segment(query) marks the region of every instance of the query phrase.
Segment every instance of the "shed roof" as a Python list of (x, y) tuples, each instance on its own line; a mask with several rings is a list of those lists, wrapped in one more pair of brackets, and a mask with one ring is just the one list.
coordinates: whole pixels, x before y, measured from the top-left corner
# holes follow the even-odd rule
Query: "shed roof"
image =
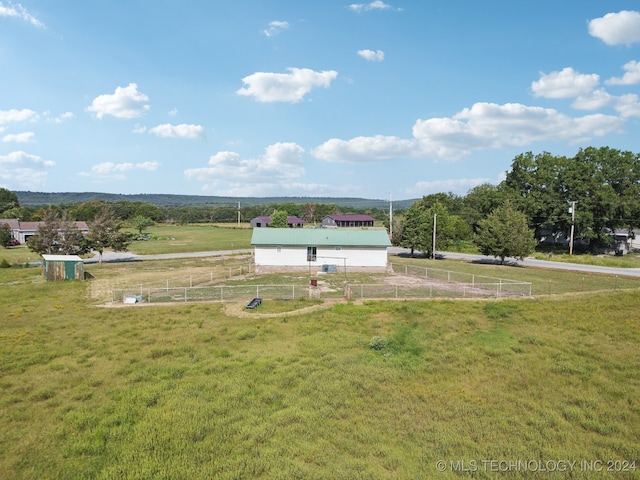
[(76, 255), (61, 255), (47, 254), (43, 254), (42, 256), (45, 261), (78, 261), (83, 262), (82, 258)]
[(363, 230), (345, 230), (309, 228), (292, 229), (288, 228), (269, 228), (263, 229), (255, 228), (253, 232), (251, 244), (263, 246), (283, 245), (296, 246), (342, 246), (365, 247), (389, 247), (391, 244), (386, 230), (381, 229)]

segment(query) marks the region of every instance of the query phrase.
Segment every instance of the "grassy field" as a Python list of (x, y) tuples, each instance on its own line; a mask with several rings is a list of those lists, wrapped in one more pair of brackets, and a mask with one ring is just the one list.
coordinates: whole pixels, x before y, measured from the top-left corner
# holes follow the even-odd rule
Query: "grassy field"
[[(0, 477), (15, 479), (328, 479), (529, 478), (543, 479), (640, 478), (640, 319), (638, 290), (506, 301), (387, 301), (325, 305), (307, 301), (264, 303), (264, 309), (238, 316), (232, 313), (243, 306), (216, 303), (108, 308), (96, 306), (92, 282), (45, 283), (35, 268), (0, 269), (0, 432)], [(130, 272), (151, 278), (213, 267), (210, 260), (171, 261), (89, 266), (97, 280), (115, 281)], [(492, 471), (521, 460), (548, 469), (526, 473), (514, 466), (505, 471)], [(472, 265), (504, 272), (532, 275), (532, 269)], [(576, 461), (571, 470), (547, 470), (561, 461)], [(215, 260), (224, 270), (238, 258)], [(317, 309), (289, 316), (292, 307)], [(563, 284), (576, 283), (575, 277), (564, 277)], [(603, 471), (587, 472), (587, 465)]]

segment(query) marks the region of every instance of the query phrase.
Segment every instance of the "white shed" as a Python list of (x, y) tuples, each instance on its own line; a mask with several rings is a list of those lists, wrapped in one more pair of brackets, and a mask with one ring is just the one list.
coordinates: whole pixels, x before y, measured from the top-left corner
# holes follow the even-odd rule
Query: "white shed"
[(352, 267), (386, 269), (387, 265), (387, 247), (391, 246), (387, 232), (381, 229), (361, 230), (262, 228), (255, 228), (253, 234), (251, 242), (255, 249), (255, 264), (258, 271), (262, 267), (305, 267), (333, 271), (327, 266), (334, 266), (340, 269)]

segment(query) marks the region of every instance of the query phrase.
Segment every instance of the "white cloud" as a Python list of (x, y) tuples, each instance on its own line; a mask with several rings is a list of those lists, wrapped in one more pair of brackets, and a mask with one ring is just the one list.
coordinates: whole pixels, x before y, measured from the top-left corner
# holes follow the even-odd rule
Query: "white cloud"
[(168, 112), (168, 115), (171, 116), (176, 116), (178, 112), (177, 108), (173, 108), (172, 110)]
[(62, 122), (70, 119), (75, 118), (75, 114), (74, 114), (71, 112), (66, 112), (62, 114), (55, 118), (54, 117), (54, 122), (57, 123), (62, 123)]
[(13, 5), (10, 3), (6, 6), (0, 1), (0, 17), (13, 17), (21, 19), (27, 22), (36, 27), (41, 28), (45, 28), (45, 25), (39, 20), (29, 13), (27, 11), (21, 4)]
[(153, 171), (157, 170), (160, 164), (157, 162), (150, 162), (132, 163), (128, 162), (122, 163), (104, 162), (102, 163), (93, 165), (90, 172), (81, 172), (80, 175), (87, 177), (111, 178), (120, 179), (124, 178), (123, 173), (134, 170)]
[(333, 138), (325, 142), (321, 145), (311, 150), (311, 154), (315, 157), (319, 159), (331, 162), (352, 162), (365, 163), (390, 160), (395, 158), (413, 156), (417, 151), (418, 145), (414, 139), (408, 140), (393, 136), (376, 135), (372, 137), (359, 136), (349, 140), (344, 140)]
[(350, 140), (330, 139), (312, 150), (310, 154), (319, 159), (335, 162), (356, 162), (367, 163), (405, 157), (455, 160), (468, 155), (473, 151), (528, 146), (535, 142), (562, 141), (573, 143), (588, 140), (595, 136), (603, 136), (620, 128), (625, 121), (621, 117), (597, 114), (574, 118), (563, 114), (555, 110), (512, 103), (502, 105), (490, 103), (477, 103), (451, 117), (420, 119), (414, 124), (411, 139), (379, 135), (371, 137), (357, 137)]
[(620, 78), (614, 77), (605, 81), (605, 84), (612, 85), (634, 85), (640, 83), (640, 62), (634, 61), (630, 61), (623, 66), (623, 69), (627, 72)]
[(34, 121), (38, 120), (38, 115), (35, 111), (27, 109), (15, 110), (17, 109), (5, 110), (7, 111), (0, 110), (0, 125), (17, 122), (28, 121)]
[(149, 129), (149, 133), (159, 137), (170, 138), (197, 139), (204, 139), (206, 135), (203, 127), (199, 125), (195, 125), (181, 124), (177, 125), (163, 124)]
[(34, 132), (24, 132), (17, 134), (7, 134), (2, 138), (2, 142), (7, 143), (11, 142), (20, 143), (26, 143), (30, 142), (34, 135)]
[(305, 95), (311, 91), (314, 87), (319, 87), (328, 88), (333, 80), (337, 77), (338, 73), (335, 71), (327, 71), (317, 72), (310, 69), (288, 68), (289, 74), (261, 72), (258, 72), (243, 78), (242, 82), (248, 86), (235, 91), (238, 95), (251, 96), (260, 102), (284, 102), (295, 103), (301, 101)]
[(593, 111), (609, 107), (614, 109), (624, 118), (640, 116), (640, 106), (637, 94), (629, 94), (618, 96), (611, 95), (603, 89), (597, 89), (587, 95), (578, 97), (572, 104), (573, 108)]
[(479, 185), (490, 183), (496, 184), (500, 181), (493, 181), (487, 178), (465, 178), (461, 179), (454, 179), (430, 181), (418, 181), (412, 186), (405, 189), (404, 193), (410, 197), (419, 197), (433, 193), (450, 192), (459, 195), (466, 195), (470, 190)]
[(86, 111), (94, 113), (99, 120), (105, 115), (110, 115), (119, 118), (128, 119), (137, 118), (143, 115), (149, 108), (148, 102), (149, 98), (144, 94), (138, 91), (136, 83), (131, 83), (126, 87), (117, 87), (114, 94), (104, 94), (95, 98), (90, 106), (86, 108)]
[(609, 13), (602, 17), (591, 20), (588, 25), (589, 34), (600, 39), (608, 45), (631, 44), (636, 42), (640, 42), (640, 12), (623, 10), (617, 13)]
[(376, 10), (396, 10), (400, 11), (403, 9), (397, 8), (397, 9), (387, 4), (380, 0), (375, 0), (369, 3), (351, 4), (348, 7), (350, 10), (358, 12)]
[(617, 97), (617, 102), (614, 107), (617, 112), (624, 118), (633, 117), (640, 117), (640, 102), (637, 94), (627, 94)]
[(44, 160), (39, 156), (26, 153), (22, 151), (17, 151), (4, 155), (0, 155), (0, 185), (4, 185), (5, 188), (22, 189), (32, 189), (39, 188), (45, 185), (47, 178), (47, 173), (46, 169), (55, 166), (55, 162)]
[(356, 53), (360, 56), (368, 61), (376, 61), (380, 62), (384, 60), (384, 52), (381, 50), (377, 50), (375, 51), (366, 49), (364, 50), (360, 50)]
[(555, 71), (548, 74), (541, 73), (539, 81), (533, 81), (531, 87), (535, 97), (554, 98), (575, 98), (590, 92), (599, 84), (599, 75), (595, 74), (581, 74), (575, 71), (570, 66), (559, 72)]
[(263, 30), (263, 34), (268, 37), (274, 36), (280, 33), (281, 30), (289, 28), (289, 23), (286, 21), (271, 21), (267, 29)]
[(75, 115), (71, 112), (66, 112), (61, 114), (56, 117), (52, 117), (50, 111), (46, 111), (42, 114), (46, 121), (52, 123), (60, 124), (67, 120), (74, 118), (75, 118)]
[(304, 174), (304, 168), (302, 160), (303, 148), (294, 143), (276, 143), (267, 147), (264, 155), (254, 159), (242, 159), (238, 153), (227, 151), (219, 152), (209, 158), (208, 166), (200, 168), (188, 169), (184, 171), (186, 179), (206, 182), (205, 188), (211, 188), (218, 185), (230, 183), (228, 179), (232, 179), (232, 183), (243, 183), (248, 189), (248, 184), (265, 184), (278, 185), (284, 182), (288, 183)]

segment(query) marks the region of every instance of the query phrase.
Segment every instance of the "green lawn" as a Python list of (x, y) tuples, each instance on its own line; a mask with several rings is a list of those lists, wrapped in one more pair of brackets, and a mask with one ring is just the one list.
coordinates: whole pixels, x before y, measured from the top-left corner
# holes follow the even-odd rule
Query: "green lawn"
[[(344, 303), (296, 316), (261, 316), (259, 311), (240, 317), (230, 316), (222, 303), (105, 308), (93, 306), (88, 291), (91, 282), (45, 283), (36, 269), (12, 268), (0, 270), (0, 302), (4, 305), (0, 329), (0, 477), (15, 479), (268, 479), (585, 478), (640, 478), (638, 471), (591, 473), (579, 470), (582, 461), (640, 461), (640, 321), (639, 290), (509, 301), (433, 301)], [(576, 461), (573, 471), (525, 473), (516, 471), (491, 472), (487, 461)], [(97, 276), (114, 274), (121, 265), (92, 266)], [(463, 462), (477, 467), (475, 472), (451, 472)], [(290, 307), (264, 305), (272, 315)], [(439, 473), (440, 459), (447, 468)]]

